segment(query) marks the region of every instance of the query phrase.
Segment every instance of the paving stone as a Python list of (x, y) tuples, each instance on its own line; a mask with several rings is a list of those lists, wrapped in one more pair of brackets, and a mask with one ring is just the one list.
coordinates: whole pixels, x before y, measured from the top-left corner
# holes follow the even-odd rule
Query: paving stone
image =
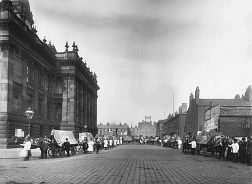
[(185, 155), (179, 150), (152, 145), (121, 145), (109, 150), (101, 150), (99, 154), (91, 154), (85, 155), (79, 151), (76, 156), (52, 159), (38, 159), (40, 152), (37, 150), (32, 150), (33, 156), (30, 161), (23, 161), (18, 155), (20, 149), (6, 150), (0, 150), (0, 173), (1, 171), (0, 184), (9, 182), (38, 184), (43, 183), (47, 184), (54, 183), (73, 183), (114, 184), (123, 183), (127, 184), (152, 183), (176, 183), (181, 184), (186, 183), (198, 183), (211, 184), (233, 183), (231, 184), (242, 183), (248, 184), (252, 183), (252, 168), (243, 164), (224, 161), (220, 161), (214, 157), (205, 157), (201, 155)]

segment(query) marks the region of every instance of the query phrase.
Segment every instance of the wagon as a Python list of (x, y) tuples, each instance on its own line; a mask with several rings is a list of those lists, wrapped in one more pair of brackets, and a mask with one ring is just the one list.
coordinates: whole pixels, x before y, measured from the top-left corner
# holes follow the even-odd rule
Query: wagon
[(218, 151), (218, 143), (219, 139), (222, 134), (221, 132), (211, 131), (209, 132), (204, 132), (196, 138), (197, 144), (196, 151), (198, 155), (202, 152), (203, 152), (203, 155), (206, 156), (207, 156), (209, 152), (211, 155), (215, 155)]
[[(62, 147), (63, 144), (66, 140), (67, 137), (69, 142), (70, 142), (71, 148), (70, 146), (70, 151), (72, 155), (75, 155), (77, 151), (78, 142), (75, 138), (72, 131), (56, 130), (52, 130), (51, 133), (51, 142), (53, 138), (57, 144), (55, 151), (56, 156), (63, 156), (65, 155), (65, 151)], [(48, 151), (48, 155), (51, 156), (52, 156), (52, 152), (50, 144), (49, 143)]]

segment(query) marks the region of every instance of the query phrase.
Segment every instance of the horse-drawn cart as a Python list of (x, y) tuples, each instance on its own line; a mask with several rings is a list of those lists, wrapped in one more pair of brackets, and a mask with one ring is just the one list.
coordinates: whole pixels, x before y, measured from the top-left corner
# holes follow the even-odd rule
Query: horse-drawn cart
[(53, 156), (52, 151), (52, 146), (51, 148), (52, 140), (54, 140), (57, 144), (57, 145), (55, 149), (55, 156), (61, 157), (65, 155), (65, 151), (63, 147), (62, 148), (63, 143), (66, 141), (66, 137), (70, 143), (71, 147), (70, 146), (70, 151), (72, 155), (75, 155), (77, 151), (78, 142), (75, 138), (72, 131), (56, 130), (52, 130), (51, 133), (51, 138), (48, 149), (48, 154), (49, 156)]
[(211, 153), (211, 155), (215, 155), (218, 150), (218, 141), (222, 134), (221, 132), (217, 132), (214, 130), (207, 132), (203, 131), (203, 133), (197, 136), (196, 140), (197, 144), (196, 151), (198, 155), (202, 152), (203, 152), (203, 155), (206, 156), (209, 154), (207, 153)]

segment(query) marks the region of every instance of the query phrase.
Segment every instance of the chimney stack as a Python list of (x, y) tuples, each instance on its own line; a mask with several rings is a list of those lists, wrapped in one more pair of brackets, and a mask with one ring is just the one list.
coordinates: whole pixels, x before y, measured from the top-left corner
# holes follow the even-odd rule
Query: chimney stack
[(189, 99), (189, 107), (190, 105), (190, 104), (193, 99), (194, 98), (193, 93), (191, 93)]
[(195, 91), (195, 99), (196, 103), (199, 103), (199, 95), (200, 91), (198, 86)]

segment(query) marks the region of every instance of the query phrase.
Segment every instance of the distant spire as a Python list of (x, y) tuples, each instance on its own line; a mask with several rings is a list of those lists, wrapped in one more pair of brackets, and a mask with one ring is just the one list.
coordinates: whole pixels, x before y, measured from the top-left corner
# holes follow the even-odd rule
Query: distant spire
[(74, 52), (76, 48), (75, 41), (74, 41), (72, 46), (73, 50)]
[(64, 51), (68, 51), (69, 45), (68, 47), (68, 43), (67, 40), (65, 46), (66, 50)]

